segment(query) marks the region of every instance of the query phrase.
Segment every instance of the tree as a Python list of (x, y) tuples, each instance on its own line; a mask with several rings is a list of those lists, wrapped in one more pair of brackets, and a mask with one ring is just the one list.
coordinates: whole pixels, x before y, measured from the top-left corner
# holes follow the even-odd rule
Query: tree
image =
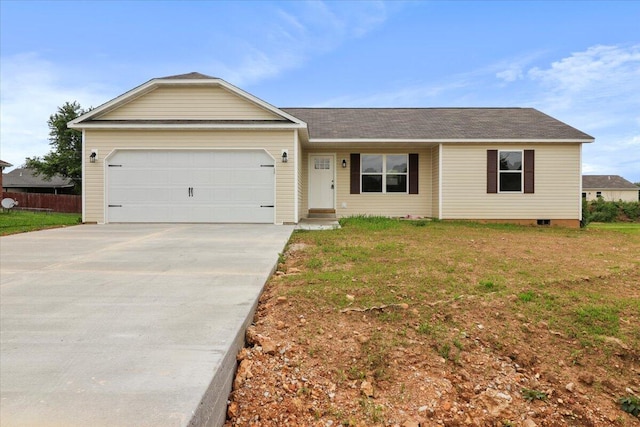
[(67, 102), (59, 108), (56, 114), (51, 115), (48, 121), (51, 151), (42, 157), (26, 158), (26, 167), (35, 171), (35, 175), (43, 175), (45, 179), (51, 179), (55, 174), (70, 179), (74, 184), (74, 190), (78, 195), (81, 191), (82, 181), (82, 135), (81, 131), (68, 128), (67, 123), (85, 113), (80, 104), (75, 101), (71, 103)]

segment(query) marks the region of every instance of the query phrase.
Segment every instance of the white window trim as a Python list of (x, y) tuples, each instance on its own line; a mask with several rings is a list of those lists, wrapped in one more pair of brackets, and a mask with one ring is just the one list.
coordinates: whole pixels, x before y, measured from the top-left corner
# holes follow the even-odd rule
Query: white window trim
[[(380, 153), (360, 153), (360, 188), (361, 186), (360, 194), (371, 194), (375, 195), (382, 194), (391, 194), (404, 195), (409, 194), (409, 153), (388, 153), (384, 154)], [(405, 192), (386, 192), (387, 163), (386, 160), (387, 156), (406, 156), (407, 172), (403, 173), (392, 173), (388, 175), (406, 175), (406, 187)], [(362, 179), (363, 175), (382, 175), (382, 192), (368, 192), (363, 190)], [(362, 168), (363, 156), (382, 156), (382, 172), (363, 173)]]
[[(524, 172), (525, 168), (524, 161), (524, 150), (512, 149), (507, 149), (503, 150), (498, 150), (497, 161), (498, 162), (497, 167), (498, 176), (497, 177), (497, 185), (498, 193), (509, 194), (524, 194)], [(521, 165), (521, 170), (517, 171), (510, 171), (506, 170), (504, 171), (500, 169), (500, 161), (502, 152), (519, 152), (521, 157), (522, 164)], [(503, 173), (520, 173), (521, 177), (520, 184), (520, 191), (502, 191), (500, 184), (500, 175)]]

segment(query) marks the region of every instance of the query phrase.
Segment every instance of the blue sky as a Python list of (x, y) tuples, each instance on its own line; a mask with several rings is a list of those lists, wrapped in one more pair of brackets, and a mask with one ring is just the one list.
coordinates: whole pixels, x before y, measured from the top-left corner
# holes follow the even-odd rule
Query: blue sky
[(0, 0), (0, 158), (19, 166), (27, 156), (41, 156), (49, 151), (47, 119), (63, 102), (76, 100), (84, 107), (97, 106), (152, 78), (195, 71), (224, 79), (278, 107), (334, 106), (417, 107), (534, 107), (594, 136), (597, 142), (583, 146), (583, 172), (587, 174), (616, 174), (640, 183), (640, 1), (532, 1), (316, 2), (102, 1), (45, 2)]

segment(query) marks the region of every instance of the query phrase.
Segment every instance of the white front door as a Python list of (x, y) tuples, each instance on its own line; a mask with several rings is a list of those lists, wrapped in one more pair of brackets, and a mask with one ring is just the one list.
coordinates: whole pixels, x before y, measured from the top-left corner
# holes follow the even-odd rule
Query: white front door
[(309, 155), (309, 209), (334, 209), (334, 196), (335, 186), (334, 167), (335, 159), (333, 155)]

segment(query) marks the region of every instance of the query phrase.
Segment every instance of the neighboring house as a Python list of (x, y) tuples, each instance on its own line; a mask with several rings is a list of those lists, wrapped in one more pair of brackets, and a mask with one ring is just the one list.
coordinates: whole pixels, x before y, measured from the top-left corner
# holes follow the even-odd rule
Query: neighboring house
[(17, 168), (4, 175), (3, 180), (3, 191), (9, 192), (30, 193), (72, 194), (74, 186), (72, 181), (58, 176), (53, 176), (49, 181), (42, 175), (36, 175), (33, 170), (25, 168)]
[(3, 186), (3, 182), (4, 172), (3, 172), (5, 168), (13, 166), (13, 165), (9, 163), (2, 160), (0, 160), (0, 191), (4, 192)]
[(216, 222), (295, 223), (314, 214), (406, 216), (578, 226), (581, 216), (581, 144), (594, 141), (592, 137), (532, 108), (278, 108), (218, 78), (193, 73), (153, 79), (71, 121), (68, 127), (83, 130), (83, 222)]
[(640, 200), (640, 188), (622, 177), (617, 175), (582, 175), (582, 197), (588, 201), (597, 200), (600, 196), (606, 201), (636, 201)]

